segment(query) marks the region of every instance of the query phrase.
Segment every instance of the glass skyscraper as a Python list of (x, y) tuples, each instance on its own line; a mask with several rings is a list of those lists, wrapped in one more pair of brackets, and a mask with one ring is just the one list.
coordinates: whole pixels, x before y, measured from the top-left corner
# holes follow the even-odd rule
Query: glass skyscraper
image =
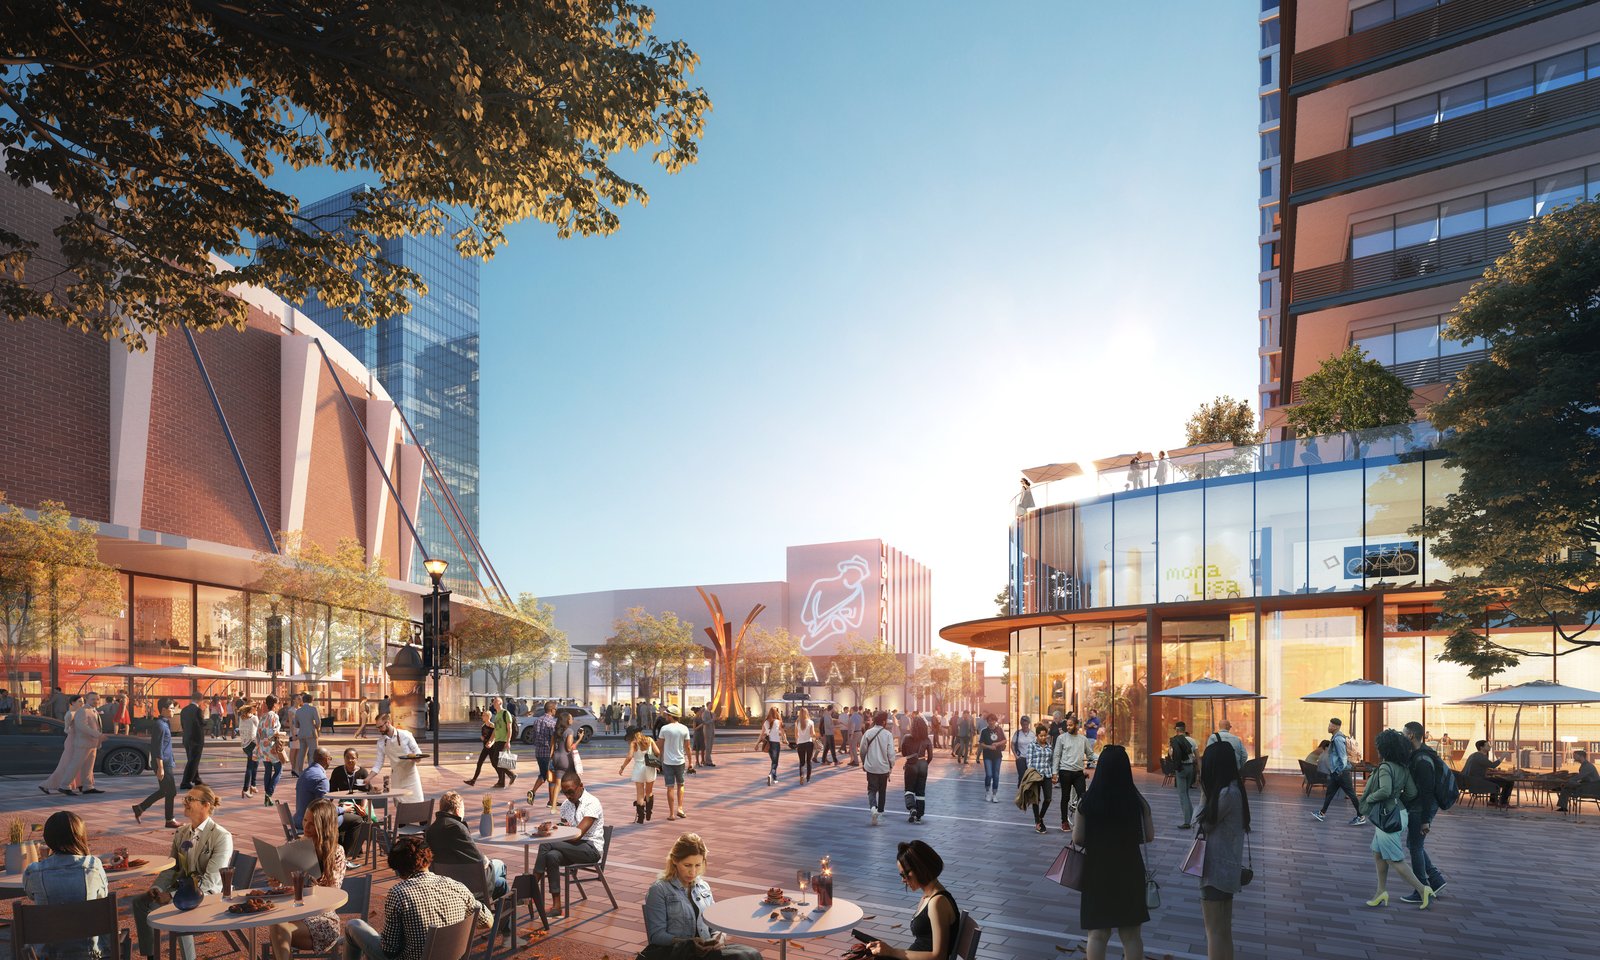
[[(415, 299), (409, 312), (365, 329), (348, 322), (340, 309), (326, 306), (314, 294), (302, 308), (309, 318), (333, 335), (379, 378), (432, 458), (474, 533), (479, 522), (479, 261), (459, 256), (449, 236), (407, 236), (379, 242), (383, 257), (417, 272), (427, 284), (428, 295)], [(447, 525), (434, 503), (448, 513), (447, 501), (431, 473), (424, 471), (425, 489), (414, 521), (428, 555), (450, 561), (449, 587), (477, 593), (476, 581), (468, 572), (478, 564), (475, 556), (469, 564), (461, 551), (473, 549), (453, 516)], [(352, 197), (369, 188), (360, 186), (303, 206), (302, 215), (342, 224), (352, 211)], [(420, 553), (415, 556), (412, 580), (425, 581)]]

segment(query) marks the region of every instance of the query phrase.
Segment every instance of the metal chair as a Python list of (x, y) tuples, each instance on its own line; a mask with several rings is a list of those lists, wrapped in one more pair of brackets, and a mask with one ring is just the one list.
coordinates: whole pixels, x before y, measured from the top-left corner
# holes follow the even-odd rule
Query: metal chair
[(1241, 781), (1255, 781), (1258, 786), (1258, 793), (1263, 792), (1265, 783), (1264, 771), (1269, 758), (1268, 756), (1260, 756), (1247, 761), (1240, 770), (1239, 776)]
[(286, 841), (293, 841), (299, 837), (300, 832), (294, 825), (292, 816), (286, 803), (279, 801), (274, 804)]
[[(370, 909), (372, 879), (371, 875), (355, 876), (347, 875), (340, 888), (347, 894), (347, 901), (335, 911), (338, 915), (356, 917), (365, 919)], [(295, 949), (291, 949), (291, 960), (311, 960), (311, 958), (327, 958), (327, 960), (339, 960), (343, 955), (343, 937), (339, 937), (329, 950), (321, 952)]]
[(457, 923), (434, 928), (429, 932), (423, 960), (464, 960), (469, 950), (475, 917), (469, 915)]
[(461, 864), (440, 863), (436, 861), (429, 867), (433, 872), (463, 884), (477, 899), (493, 912), (493, 921), (486, 937), (484, 960), (493, 960), (495, 944), (503, 922), (509, 921), (510, 927), (507, 937), (514, 952), (516, 943), (517, 888), (509, 882), (507, 892), (496, 897), (493, 891), (491, 874), (488, 862)]
[(1303, 789), (1306, 796), (1310, 795), (1313, 786), (1326, 786), (1329, 780), (1328, 774), (1318, 770), (1315, 765), (1302, 759), (1298, 761), (1303, 778)]
[(233, 887), (238, 890), (248, 890), (253, 886), (256, 870), (257, 860), (255, 856), (244, 854), (236, 850), (233, 856), (232, 865), (234, 870)]
[(614, 828), (607, 824), (603, 829), (603, 843), (600, 861), (592, 864), (570, 864), (563, 867), (563, 892), (562, 901), (570, 910), (571, 900), (570, 895), (571, 887), (576, 883), (581, 899), (588, 900), (584, 891), (582, 882), (578, 877), (579, 872), (591, 872), (598, 879), (606, 893), (614, 910), (618, 905), (605, 878), (604, 872), (607, 862)]
[(1162, 786), (1174, 786), (1175, 782), (1176, 766), (1170, 758), (1166, 757), (1161, 757), (1159, 761), (1160, 766), (1160, 770), (1163, 776)]
[(982, 931), (968, 911), (962, 911), (961, 920), (952, 953), (953, 960), (975, 960), (980, 942)]
[(427, 825), (432, 821), (434, 814), (435, 799), (429, 799), (421, 802), (399, 802), (396, 806), (392, 822), (387, 831), (386, 847), (392, 846), (395, 839), (402, 836), (419, 835), (424, 833)]
[(87, 901), (48, 905), (35, 905), (24, 899), (15, 900), (13, 908), (12, 956), (32, 960), (38, 955), (31, 947), (99, 937), (104, 938), (102, 950), (112, 947), (116, 952), (107, 954), (131, 960), (132, 942), (128, 932), (119, 927), (115, 893), (105, 897)]

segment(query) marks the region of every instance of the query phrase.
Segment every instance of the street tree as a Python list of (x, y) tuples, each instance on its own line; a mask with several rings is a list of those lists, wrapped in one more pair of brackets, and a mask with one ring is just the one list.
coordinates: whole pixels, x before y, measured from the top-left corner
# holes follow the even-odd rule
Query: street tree
[(868, 699), (878, 699), (881, 707), (881, 697), (892, 688), (904, 685), (907, 679), (904, 662), (888, 643), (880, 639), (869, 640), (851, 633), (840, 641), (835, 657), (851, 664), (849, 679), (857, 703), (864, 706)]
[(634, 607), (614, 622), (614, 632), (601, 649), (602, 662), (620, 665), (633, 679), (637, 689), (640, 680), (648, 681), (657, 699), (662, 697), (664, 685), (668, 683), (685, 684), (690, 666), (705, 659), (708, 651), (693, 639), (692, 626), (670, 611), (652, 615), (640, 607)]
[(60, 686), (58, 653), (60, 637), (86, 630), (86, 618), (113, 612), (126, 602), (117, 570), (99, 560), (94, 524), (80, 521), (75, 525), (65, 505), (56, 501), (42, 501), (33, 517), (0, 493), (0, 635), (0, 658), (11, 690), (21, 690), (19, 668), (22, 662), (48, 649), (50, 661), (49, 687)]
[(970, 660), (953, 653), (939, 653), (921, 658), (912, 678), (912, 684), (932, 695), (938, 708), (944, 710), (969, 701), (977, 690)]
[(1007, 616), (1012, 614), (1013, 599), (1011, 584), (1008, 582), (1002, 591), (995, 596), (993, 602), (996, 604), (998, 616)]
[[(348, 659), (361, 663), (374, 631), (381, 632), (383, 619), (404, 615), (399, 599), (387, 587), (385, 570), (381, 559), (368, 560), (363, 546), (352, 538), (341, 538), (331, 551), (298, 530), (279, 535), (281, 553), (257, 553), (259, 574), (247, 587), (265, 596), (271, 612), (284, 618), (284, 641), (290, 669), (321, 677), (339, 671)], [(364, 627), (358, 632), (335, 630), (336, 623), (348, 623), (360, 617)]]
[(1258, 427), (1256, 417), (1247, 401), (1235, 399), (1227, 395), (1221, 395), (1209, 402), (1201, 403), (1185, 424), (1186, 443), (1191, 446), (1203, 444), (1227, 442), (1239, 446), (1252, 445), (1261, 442), (1262, 432)]
[(1414, 417), (1411, 405), (1413, 391), (1379, 362), (1366, 356), (1359, 347), (1352, 346), (1344, 352), (1327, 359), (1301, 382), (1301, 402), (1288, 410), (1287, 421), (1299, 437), (1305, 437), (1410, 424)]
[(503, 694), (515, 688), (523, 679), (534, 676), (548, 661), (567, 658), (569, 648), (566, 635), (554, 625), (553, 606), (526, 592), (519, 595), (513, 609), (483, 607), (461, 604), (453, 611), (451, 636), (452, 650), (466, 672), (483, 671), (490, 693)]
[(793, 688), (794, 684), (805, 675), (809, 663), (801, 647), (800, 639), (781, 626), (771, 630), (758, 625), (750, 630), (744, 643), (742, 657), (736, 668), (737, 681), (740, 689), (749, 688), (755, 695), (758, 715), (765, 716), (766, 702)]
[[(552, 226), (558, 236), (610, 234), (620, 227), (619, 208), (649, 201), (646, 189), (617, 163), (618, 154), (642, 152), (670, 174), (695, 161), (710, 100), (690, 79), (699, 59), (685, 43), (653, 35), (654, 11), (639, 3), (520, 3), (509, 0), (390, 0), (384, 3), (176, 0), (102, 4), (41, 0), (5, 7), (6, 56), (0, 60), (0, 150), (6, 174), (23, 186), (42, 186), (73, 209), (52, 230), (61, 254), (16, 233), (0, 230), (0, 315), (44, 317), (143, 349), (144, 335), (170, 327), (244, 326), (247, 304), (227, 292), (240, 284), (258, 284), (299, 302), (312, 292), (360, 326), (403, 313), (427, 289), (418, 275), (383, 258), (378, 241), (406, 234), (448, 235), (462, 256), (487, 259), (505, 242), (507, 227), (530, 218)], [(281, 169), (316, 168), (366, 173), (378, 186), (357, 196), (347, 229), (300, 215), (298, 198), (267, 183)], [(30, 276), (22, 281), (28, 259), (48, 257)]]
[[(1600, 562), (1600, 488), (1593, 479), (1600, 474), (1600, 204), (1590, 201), (1535, 220), (1463, 299), (1445, 334), (1454, 341), (1481, 339), (1489, 355), (1465, 369), (1446, 397), (1428, 410), (1434, 424), (1450, 431), (1447, 462), (1461, 470), (1460, 489), (1426, 511), (1423, 531), (1431, 537), (1432, 554), (1456, 570), (1441, 603), (1449, 635), (1440, 658), (1467, 665), (1473, 678), (1493, 676), (1529, 657), (1558, 657), (1600, 645)], [(1552, 627), (1558, 640), (1553, 648), (1538, 648), (1488, 628), (1496, 624)]]

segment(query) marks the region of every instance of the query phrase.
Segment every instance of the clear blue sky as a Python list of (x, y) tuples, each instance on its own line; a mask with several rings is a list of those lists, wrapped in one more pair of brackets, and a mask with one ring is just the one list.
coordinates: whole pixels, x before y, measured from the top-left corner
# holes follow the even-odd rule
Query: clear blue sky
[(657, 34), (684, 38), (702, 58), (697, 77), (714, 102), (698, 163), (676, 177), (647, 173), (650, 206), (623, 210), (623, 229), (611, 238), (558, 241), (543, 224), (522, 224), (482, 274), (482, 539), (510, 589), (547, 595), (603, 589), (782, 578), (785, 545), (880, 536), (933, 568), (935, 624), (989, 615), (1006, 577), (1006, 520), (1020, 467), (1182, 444), (1182, 422), (1197, 403), (1223, 392), (1255, 400), (1256, 5), (1252, 2), (786, 4), (683, 0), (658, 6)]

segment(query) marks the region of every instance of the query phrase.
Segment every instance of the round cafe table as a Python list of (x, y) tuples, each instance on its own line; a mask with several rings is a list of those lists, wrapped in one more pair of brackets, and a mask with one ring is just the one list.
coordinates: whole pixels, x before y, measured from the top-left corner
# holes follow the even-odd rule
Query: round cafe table
[[(474, 838), (477, 845), (508, 846), (521, 846), (524, 850), (524, 874), (531, 873), (531, 848), (542, 843), (575, 840), (582, 834), (576, 826), (566, 825), (558, 825), (547, 834), (508, 834), (502, 831), (496, 835), (489, 838)], [(503, 819), (495, 826), (503, 827)]]
[(153, 929), (168, 933), (168, 958), (177, 958), (177, 935), (188, 934), (226, 933), (247, 929), (251, 930), (251, 948), (248, 957), (257, 957), (255, 929), (279, 923), (295, 921), (336, 910), (347, 902), (347, 893), (341, 889), (308, 884), (304, 891), (303, 903), (297, 905), (292, 896), (265, 898), (275, 905), (272, 909), (254, 914), (235, 914), (227, 912), (229, 907), (246, 899), (238, 891), (226, 902), (220, 894), (208, 894), (196, 908), (182, 912), (171, 902), (151, 910), (148, 923)]
[[(119, 870), (105, 870), (108, 884), (131, 878), (153, 876), (174, 866), (174, 862), (169, 856), (153, 855), (146, 858), (148, 862), (140, 866)], [(22, 872), (15, 873), (0, 873), (0, 890), (23, 890)]]
[[(780, 944), (780, 958), (787, 958), (787, 941), (827, 936), (849, 930), (862, 920), (864, 912), (860, 906), (850, 901), (835, 897), (828, 910), (816, 911), (814, 891), (810, 896), (812, 906), (801, 907), (793, 920), (785, 920), (780, 913), (777, 919), (770, 919), (777, 908), (764, 903), (765, 895), (750, 895), (718, 901), (704, 911), (703, 918), (711, 928), (740, 937), (775, 940)], [(789, 893), (797, 906), (800, 898)]]

